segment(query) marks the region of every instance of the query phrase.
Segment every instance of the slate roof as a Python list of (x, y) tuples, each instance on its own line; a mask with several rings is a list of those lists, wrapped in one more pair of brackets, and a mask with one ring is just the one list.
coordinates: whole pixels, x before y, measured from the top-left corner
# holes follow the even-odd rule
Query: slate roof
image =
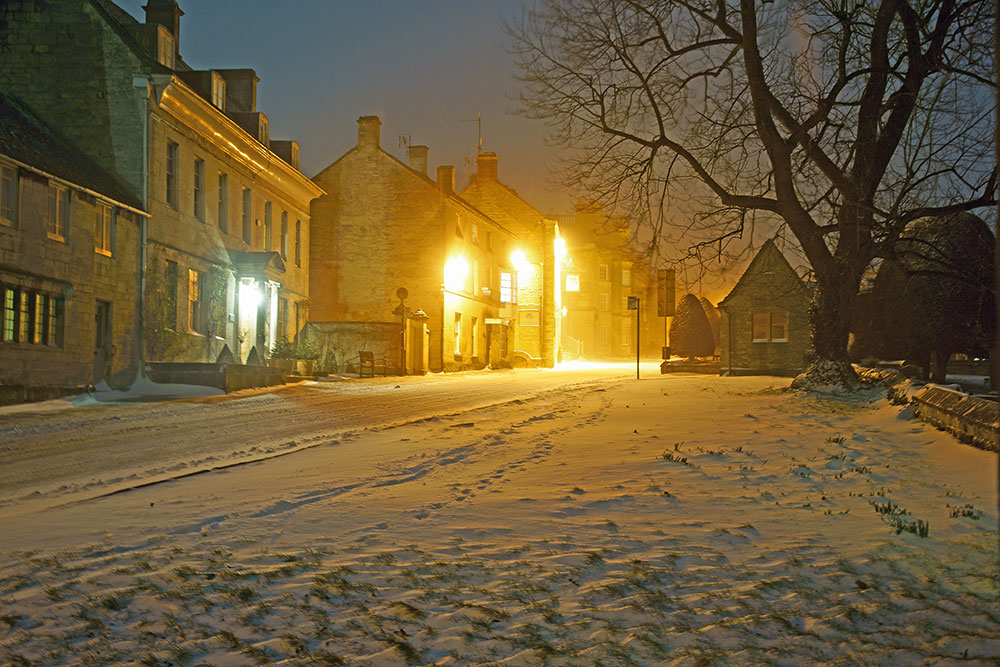
[(777, 247), (773, 239), (767, 239), (754, 257), (736, 284), (729, 293), (717, 306), (721, 308), (737, 295), (752, 278), (757, 273), (764, 270), (764, 266), (771, 266), (786, 273), (789, 277), (789, 284), (800, 287), (805, 294), (809, 293), (811, 287), (797, 275), (783, 254)]
[(116, 202), (143, 211), (143, 203), (107, 172), (75, 146), (59, 135), (33, 114), (17, 100), (0, 90), (0, 154), (60, 179), (95, 192)]

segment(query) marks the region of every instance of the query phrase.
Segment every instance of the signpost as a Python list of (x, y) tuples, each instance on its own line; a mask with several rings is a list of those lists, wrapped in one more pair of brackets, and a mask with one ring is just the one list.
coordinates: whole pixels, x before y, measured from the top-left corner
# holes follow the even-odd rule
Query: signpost
[(628, 296), (627, 306), (628, 310), (636, 310), (636, 378), (639, 379), (640, 367), (640, 312), (639, 307), (640, 301), (640, 297), (636, 296)]
[(666, 360), (670, 358), (670, 349), (668, 345), (668, 325), (667, 318), (674, 316), (676, 299), (675, 296), (675, 290), (676, 278), (674, 269), (658, 269), (657, 283), (658, 289), (657, 315), (664, 318), (663, 359)]

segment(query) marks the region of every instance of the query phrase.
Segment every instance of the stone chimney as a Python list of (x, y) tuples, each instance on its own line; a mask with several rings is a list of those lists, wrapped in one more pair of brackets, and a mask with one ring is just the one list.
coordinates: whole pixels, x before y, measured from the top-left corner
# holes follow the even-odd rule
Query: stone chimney
[(380, 130), (381, 122), (378, 116), (363, 116), (358, 118), (358, 149), (377, 149), (380, 145)]
[(497, 181), (497, 174), (498, 158), (494, 152), (485, 152), (477, 156), (477, 170), (476, 179), (478, 182)]
[(179, 28), (180, 18), (184, 13), (179, 7), (176, 0), (148, 0), (146, 5), (144, 5), (146, 24), (156, 24), (163, 25), (173, 35), (175, 62), (179, 55)]
[(442, 165), (437, 168), (437, 182), (440, 190), (445, 194), (454, 194), (455, 174), (455, 167), (450, 165)]
[(410, 168), (424, 175), (427, 175), (428, 165), (428, 147), (423, 145), (410, 145), (407, 150)]

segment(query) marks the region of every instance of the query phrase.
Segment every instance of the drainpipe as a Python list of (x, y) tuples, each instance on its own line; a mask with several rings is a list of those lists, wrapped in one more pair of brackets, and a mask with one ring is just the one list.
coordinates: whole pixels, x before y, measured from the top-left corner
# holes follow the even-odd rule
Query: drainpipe
[[(147, 252), (148, 224), (146, 216), (139, 216), (139, 232), (137, 259), (139, 278), (139, 288), (136, 303), (137, 312), (136, 323), (136, 342), (138, 351), (136, 355), (139, 368), (137, 377), (145, 377), (145, 323), (144, 318), (147, 281)], [(142, 178), (143, 208), (149, 214), (149, 160), (150, 122), (149, 79), (142, 75), (133, 75), (133, 89), (143, 90), (143, 99), (142, 130), (143, 134), (142, 149)]]

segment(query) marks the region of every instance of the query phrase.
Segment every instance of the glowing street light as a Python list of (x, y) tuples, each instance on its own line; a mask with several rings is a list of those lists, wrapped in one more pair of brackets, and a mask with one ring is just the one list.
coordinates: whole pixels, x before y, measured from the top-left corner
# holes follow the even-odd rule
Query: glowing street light
[(530, 266), (528, 262), (526, 254), (523, 250), (515, 250), (511, 255), (511, 262), (515, 270), (519, 272), (527, 270)]

